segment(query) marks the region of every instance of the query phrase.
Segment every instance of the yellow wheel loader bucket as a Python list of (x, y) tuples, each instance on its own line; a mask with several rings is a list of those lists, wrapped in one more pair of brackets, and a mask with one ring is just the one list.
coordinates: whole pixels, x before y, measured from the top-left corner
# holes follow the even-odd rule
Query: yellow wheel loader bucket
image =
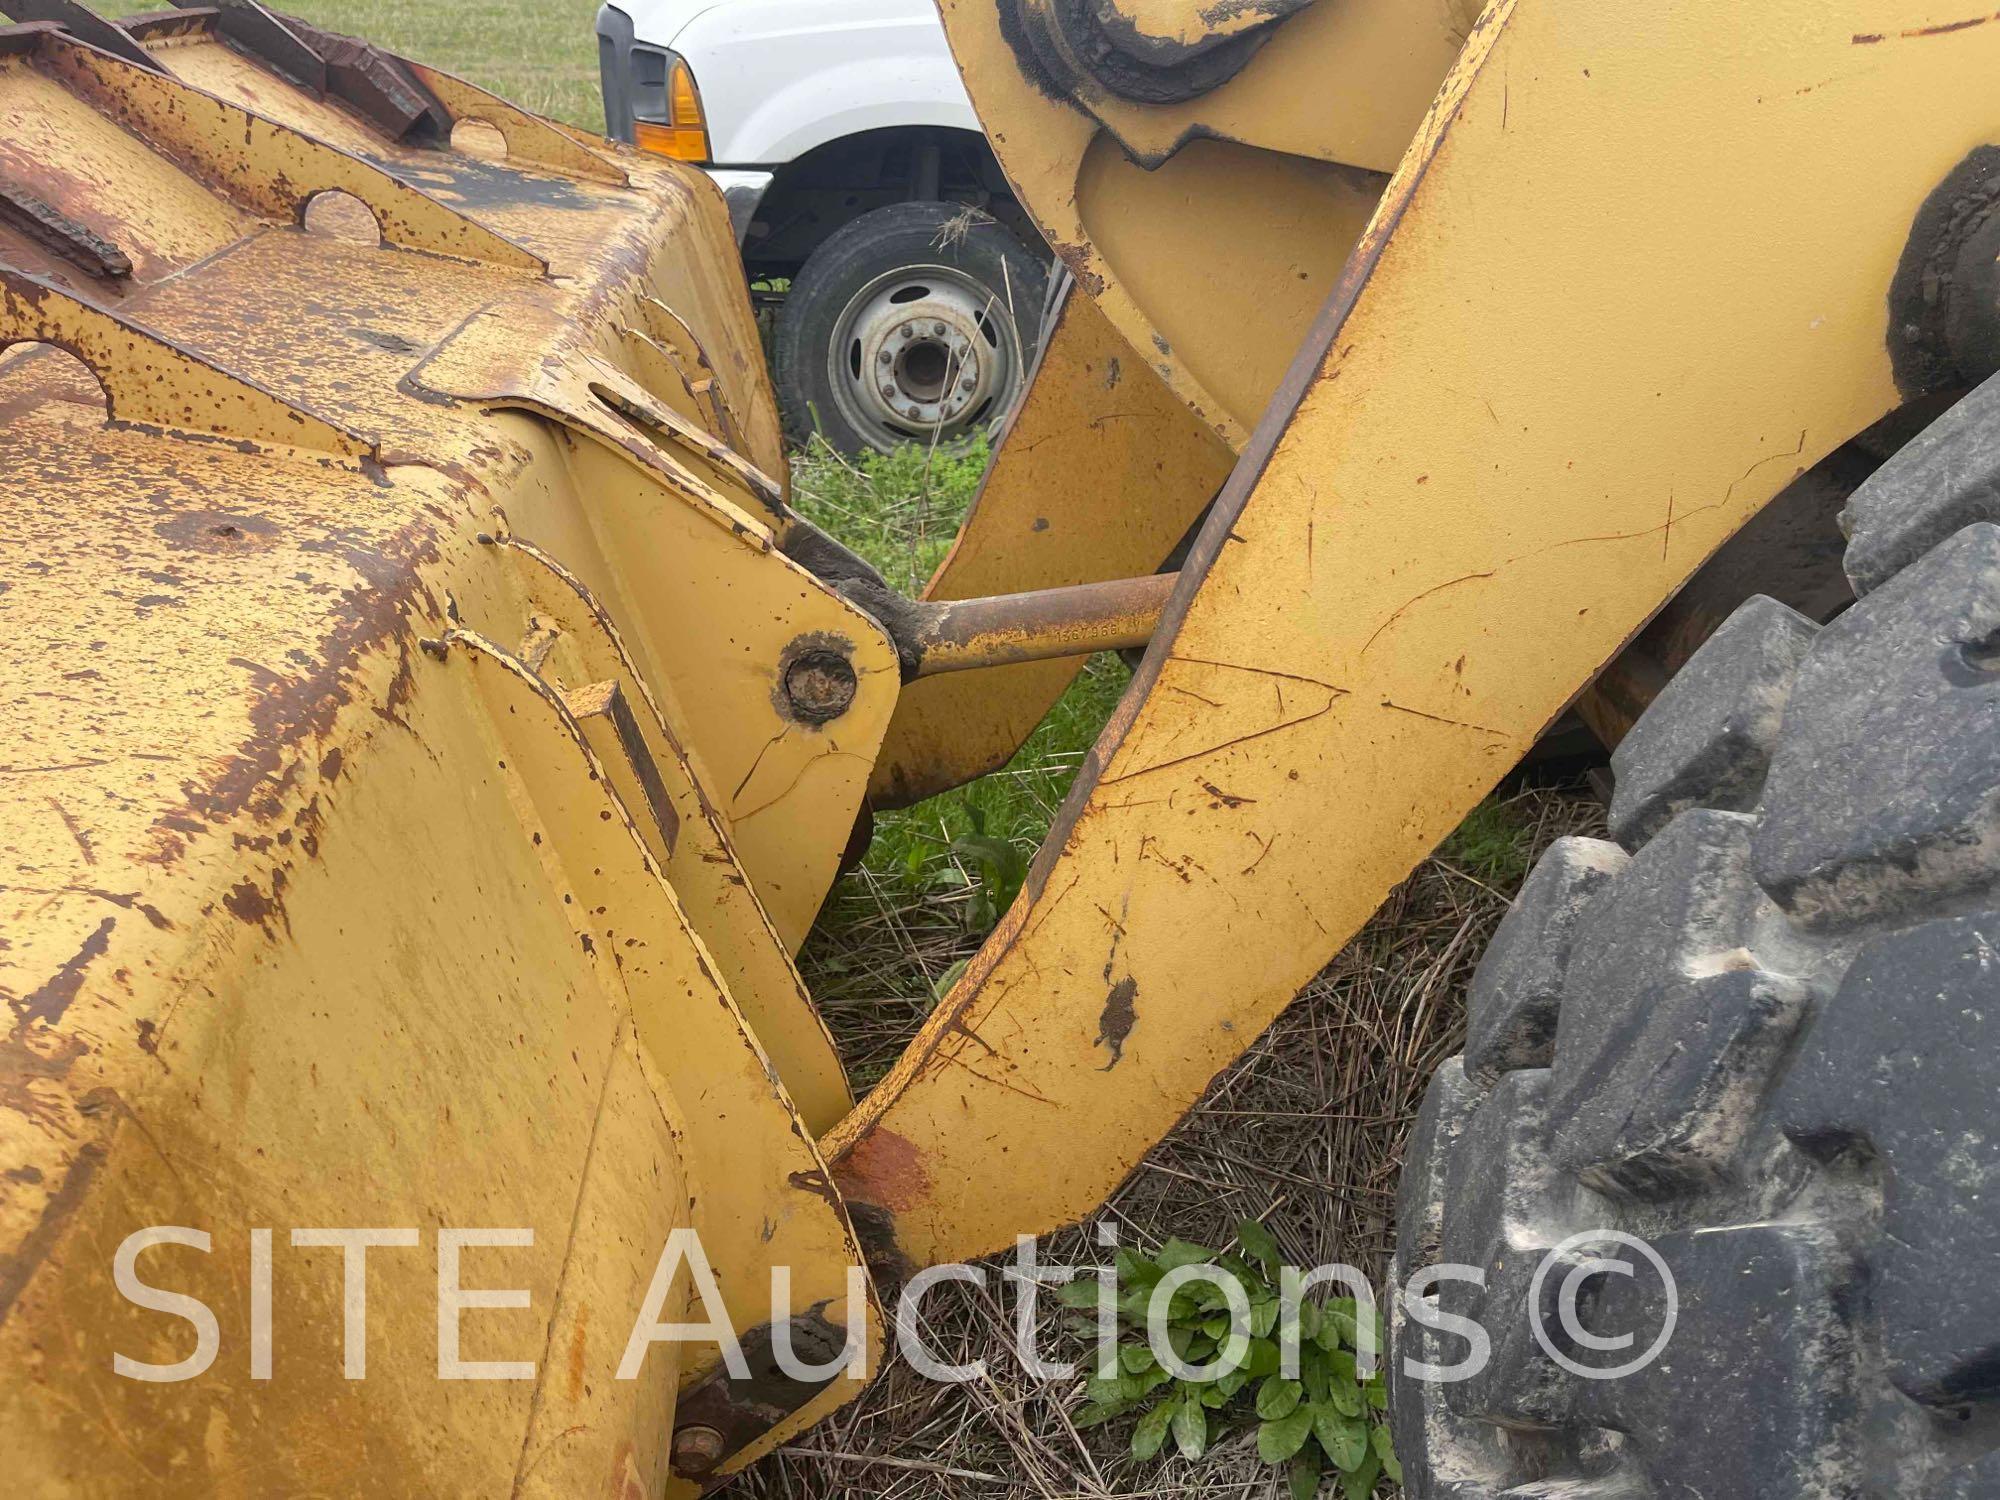
[[(2000, 141), (2000, 30), (1916, 0), (1498, 0), (1481, 13), (1460, 0), (942, 0), (947, 31), (1011, 182), (1073, 278), (966, 527), (924, 599), (908, 600), (789, 509), (778, 423), (721, 198), (699, 171), (541, 120), (438, 70), (240, 0), (110, 23), (68, 0), (1, 1), (0, 290), (0, 1022), (0, 1429), (14, 1480), (28, 1494), (698, 1494), (848, 1400), (883, 1359), (884, 1299), (912, 1273), (1075, 1220), (1103, 1199), (1407, 873), (1614, 661), (1624, 704), (1656, 615), (1748, 519), (1883, 415), (1985, 376), (1991, 302), (1944, 294), (1993, 206), (1995, 175), (1963, 165)], [(1151, 644), (1015, 904), (888, 1078), (857, 1104), (793, 962), (860, 819), (1004, 763), (1088, 652)]]
[[(806, 1424), (850, 1384), (791, 1385), (767, 1368), (774, 1322), (836, 1348), (867, 1302), (846, 1300), (858, 1248), (811, 1139), (851, 1106), (837, 1060), (790, 960), (835, 871), (896, 699), (896, 654), (877, 623), (791, 560), (776, 417), (720, 201), (702, 175), (564, 131), (435, 70), (235, 4), (110, 26), (71, 9), (0, 32), (0, 399), (6, 410), (0, 600), (11, 638), (0, 983), (9, 1002), (0, 1098), (0, 1424), (22, 1493), (661, 1493), (681, 1410), (683, 1487)], [(759, 1383), (754, 1405), (731, 1398), (719, 1353), (655, 1344), (619, 1379), (634, 1316), (682, 1320), (690, 1273), (653, 1285), (663, 1245), (693, 1229)], [(195, 1330), (120, 1293), (169, 1283), (209, 1309)], [(445, 1268), (471, 1309), (460, 1334), (439, 1332)], [(817, 671), (843, 700), (801, 705), (787, 683)], [(770, 1266), (790, 1266), (791, 1304), (772, 1313)], [(339, 1311), (365, 1276), (366, 1329)], [(483, 126), (499, 153), (455, 148)]]

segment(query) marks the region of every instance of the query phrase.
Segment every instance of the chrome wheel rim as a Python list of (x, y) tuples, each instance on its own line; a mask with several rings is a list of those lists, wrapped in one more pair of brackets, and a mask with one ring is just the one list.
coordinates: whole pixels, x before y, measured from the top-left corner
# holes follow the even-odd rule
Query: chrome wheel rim
[(885, 451), (905, 442), (948, 444), (984, 430), (1006, 413), (1019, 390), (1023, 361), (1010, 311), (990, 288), (955, 268), (928, 265), (899, 268), (874, 279), (856, 293), (841, 314), (828, 350), (829, 381), (843, 419), (874, 448)]

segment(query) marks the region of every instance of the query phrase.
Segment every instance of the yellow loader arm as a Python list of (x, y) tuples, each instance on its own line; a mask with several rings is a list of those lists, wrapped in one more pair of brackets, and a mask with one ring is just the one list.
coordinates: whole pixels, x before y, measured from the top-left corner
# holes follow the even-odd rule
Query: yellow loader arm
[[(981, 1255), (1089, 1212), (1720, 545), (1799, 475), (1905, 402), (1988, 374), (1954, 365), (1920, 287), (1925, 267), (1951, 266), (1976, 209), (1919, 215), (1972, 153), (2000, 139), (2000, 115), (1976, 81), (2000, 56), (2000, 26), (1961, 24), (1932, 6), (1502, 3), (1481, 16), (1259, 419), (1197, 542), (1133, 685), (1084, 767), (1018, 901), (894, 1071), (823, 1143), (879, 1267), (901, 1269)], [(1187, 336), (1165, 337), (1171, 313), (1213, 307), (1217, 285), (1271, 274), (1258, 258), (1265, 222), (1165, 191), (1148, 220), (1130, 198), (1091, 235), (1092, 202), (1114, 175), (1139, 179), (1171, 143), (1229, 136), (1264, 156), (1378, 166), (1358, 124), (1309, 140), (1293, 131), (1301, 58), (1337, 20), (1357, 38), (1315, 77), (1313, 99), (1384, 100), (1344, 72), (1399, 27), (1394, 57), (1415, 58), (1414, 16), (1454, 24), (1447, 5), (1319, 5), (1282, 20), (1228, 82), (1192, 101), (1140, 105), (1091, 77), (1064, 95), (1034, 37), (1074, 10), (1053, 0), (944, 0), (946, 27), (1010, 176), (1085, 288), (1137, 348), (1172, 346), (1160, 374), (1223, 434), (1232, 430)], [(1177, 262), (1180, 287), (1148, 300), (1159, 259)]]

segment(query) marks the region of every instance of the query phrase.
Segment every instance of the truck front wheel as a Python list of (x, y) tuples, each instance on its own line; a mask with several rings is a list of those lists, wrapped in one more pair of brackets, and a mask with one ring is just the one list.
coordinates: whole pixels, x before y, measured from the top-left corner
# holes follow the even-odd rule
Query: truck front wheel
[(774, 354), (776, 384), (791, 435), (802, 440), (816, 432), (839, 451), (888, 450), (904, 442), (949, 444), (989, 429), (1010, 411), (1026, 380), (1044, 297), (1047, 270), (1005, 228), (975, 209), (953, 203), (920, 201), (891, 204), (850, 221), (815, 250), (795, 277), (779, 318)]

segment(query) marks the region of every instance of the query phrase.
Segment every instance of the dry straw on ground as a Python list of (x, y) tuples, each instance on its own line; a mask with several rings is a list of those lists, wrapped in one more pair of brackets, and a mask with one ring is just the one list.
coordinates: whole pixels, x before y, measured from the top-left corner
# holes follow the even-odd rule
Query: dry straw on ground
[[(1445, 853), (1424, 863), (1237, 1066), (1233, 1066), (1102, 1210), (1126, 1243), (1154, 1246), (1171, 1234), (1220, 1248), (1240, 1218), (1261, 1217), (1296, 1265), (1349, 1262), (1378, 1281), (1392, 1241), (1395, 1187), (1403, 1141), (1434, 1067), (1461, 1044), (1465, 985), (1512, 892), (1496, 864), (1514, 874), (1560, 834), (1598, 831), (1602, 816), (1595, 799), (1571, 787), (1518, 791), (1501, 806), (1513, 858), (1487, 859), (1477, 875)], [(1127, 1422), (1080, 1433), (1070, 1423), (1081, 1381), (1043, 1382), (1025, 1375), (1014, 1356), (1012, 1287), (995, 1278), (987, 1291), (949, 1283), (927, 1295), (922, 1307), (931, 1349), (945, 1362), (987, 1361), (987, 1377), (964, 1385), (935, 1385), (894, 1363), (849, 1408), (739, 1479), (729, 1492), (769, 1500), (1068, 1500), (1265, 1499), (1283, 1488), (1248, 1441), (1232, 1441), (1193, 1466), (1176, 1459), (1135, 1463), (1126, 1455)], [(872, 1080), (922, 1022), (935, 983), (973, 946), (947, 902), (903, 907), (864, 875), (848, 883), (839, 899), (876, 905), (841, 926), (836, 944), (809, 949), (807, 959), (854, 1073)], [(1042, 1260), (1098, 1264), (1092, 1223), (1047, 1242)], [(1053, 1297), (1041, 1297), (1043, 1357), (1079, 1358), (1081, 1350), (1060, 1331)]]

